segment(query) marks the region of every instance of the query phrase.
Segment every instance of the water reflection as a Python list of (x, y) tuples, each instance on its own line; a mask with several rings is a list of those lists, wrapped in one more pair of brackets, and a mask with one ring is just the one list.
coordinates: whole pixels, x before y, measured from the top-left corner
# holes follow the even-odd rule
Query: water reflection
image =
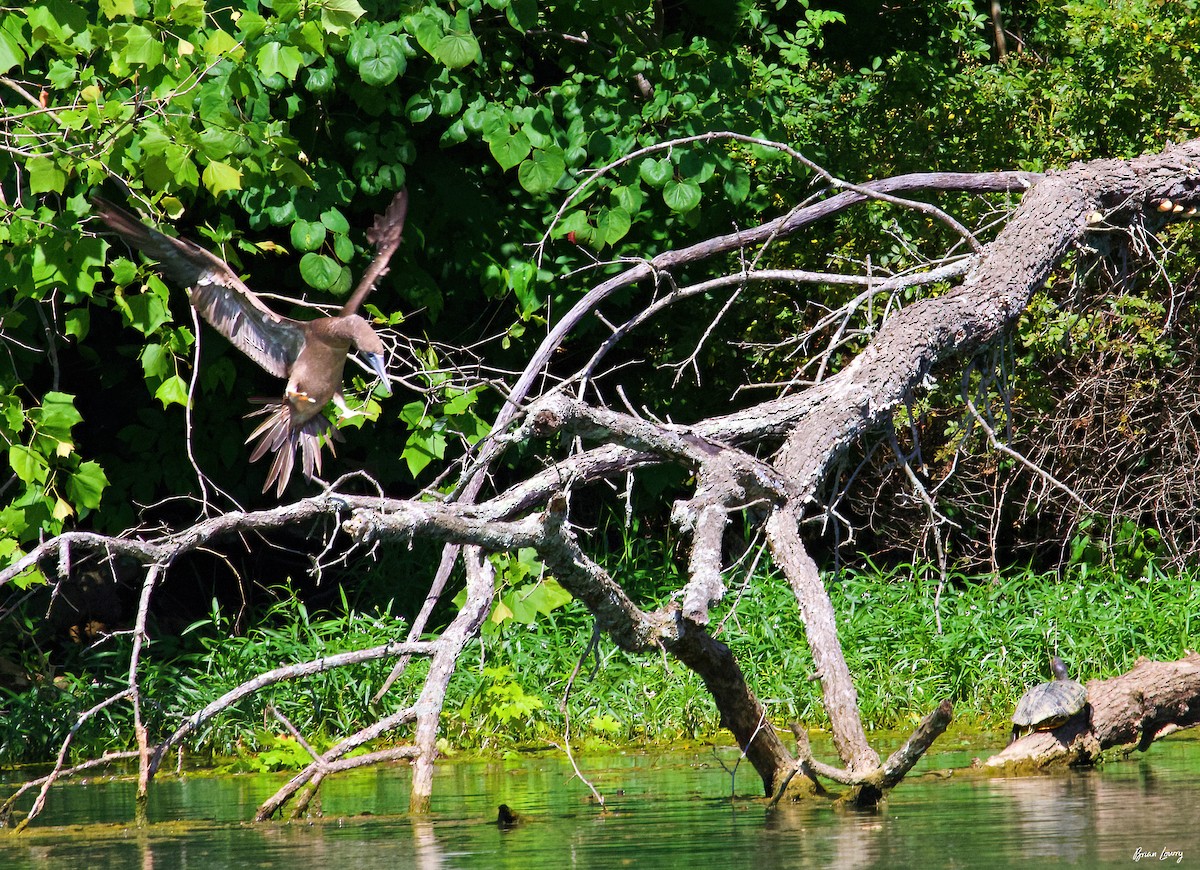
[[(187, 777), (159, 782), (152, 793), (149, 827), (133, 827), (133, 783), (96, 781), (56, 788), (46, 813), (22, 836), (0, 836), (0, 868), (139, 867), (145, 870), (212, 870), (261, 866), (333, 866), (336, 870), (488, 868), (637, 867), (706, 870), (736, 866), (851, 868), (1030, 866), (1130, 867), (1137, 849), (1161, 867), (1182, 852), (1181, 867), (1200, 863), (1200, 829), (1195, 820), (1200, 741), (1176, 739), (1155, 746), (1147, 757), (1090, 771), (1026, 778), (945, 777), (929, 772), (910, 779), (878, 810), (863, 813), (820, 801), (767, 811), (756, 795), (757, 779), (744, 767), (734, 781), (713, 758), (642, 752), (591, 759), (583, 771), (607, 797), (608, 812), (601, 812), (564, 760), (546, 757), (487, 763), (447, 763), (438, 770), (431, 815), (407, 817), (408, 768), (383, 768), (326, 781), (312, 822), (247, 823), (257, 805), (277, 788), (281, 777)], [(497, 806), (503, 802), (520, 814), (520, 823), (508, 830), (496, 824)], [(961, 761), (933, 758), (926, 771)]]

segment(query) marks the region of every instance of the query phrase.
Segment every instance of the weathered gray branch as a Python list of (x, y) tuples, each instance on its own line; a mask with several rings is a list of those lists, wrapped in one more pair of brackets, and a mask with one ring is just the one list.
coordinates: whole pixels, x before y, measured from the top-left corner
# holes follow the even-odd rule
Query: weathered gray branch
[[(615, 291), (683, 264), (779, 237), (872, 197), (894, 200), (895, 192), (922, 189), (1015, 190), (1037, 181), (998, 238), (983, 248), (960, 288), (893, 313), (864, 351), (838, 372), (806, 389), (692, 425), (660, 424), (553, 395), (536, 400), (524, 425), (505, 436), (511, 439), (562, 431), (607, 443), (565, 459), (488, 500), (476, 502), (484, 476), (476, 472), (451, 502), (322, 495), (272, 510), (226, 513), (177, 532), (138, 539), (71, 533), (46, 542), (0, 574), (0, 585), (57, 557), (65, 575), (74, 549), (132, 557), (143, 564), (167, 567), (180, 555), (230, 535), (281, 529), (324, 517), (345, 519), (341, 527), (357, 541), (408, 541), (416, 535), (468, 547), (468, 603), (433, 646), (431, 673), (418, 700), (352, 735), (314, 761), (260, 808), (259, 818), (269, 817), (300, 788), (336, 768), (347, 753), (403, 724), (416, 723), (414, 745), (391, 753), (416, 758), (412, 810), (428, 808), (437, 724), (446, 685), (463, 647), (485, 617), (493, 595), (491, 569), (480, 553), (532, 546), (560, 583), (595, 614), (598, 627), (629, 651), (666, 650), (700, 675), (716, 701), (723, 720), (760, 774), (767, 794), (796, 767), (726, 646), (707, 633), (708, 608), (724, 594), (720, 541), (730, 512), (759, 504), (767, 514), (766, 533), (773, 554), (792, 586), (808, 636), (846, 779), (885, 790), (895, 784), (949, 719), (949, 707), (939, 708), (909, 745), (882, 765), (862, 730), (854, 684), (841, 651), (832, 604), (798, 530), (806, 512), (815, 509), (826, 477), (856, 442), (889, 418), (939, 363), (974, 352), (1005, 334), (1066, 252), (1093, 230), (1087, 215), (1100, 209), (1112, 220), (1160, 219), (1158, 204), (1167, 199), (1186, 207), (1200, 204), (1200, 140), (1135, 160), (1083, 163), (1040, 179), (1024, 174), (905, 176), (838, 193), (759, 227), (660, 255), (595, 287), (551, 330), (515, 385), (492, 433), (507, 433), (563, 338)], [(568, 521), (569, 490), (582, 483), (665, 461), (694, 469), (698, 483), (692, 498), (678, 502), (676, 521), (693, 534), (690, 577), (683, 590), (683, 604), (645, 612), (584, 549)], [(1152, 736), (1190, 720), (1178, 701), (1144, 708), (1142, 734)], [(474, 468), (481, 473), (504, 447), (504, 438), (492, 437)], [(435, 600), (452, 564), (448, 550), (430, 595)], [(156, 768), (166, 747), (183, 737), (181, 729), (158, 748), (150, 769)], [(277, 669), (259, 680), (300, 676), (301, 670)], [(136, 659), (131, 662), (130, 688), (107, 703), (136, 692)], [(213, 713), (211, 707), (193, 716), (191, 727)], [(416, 652), (416, 645), (390, 645), (387, 649)], [(783, 443), (768, 461), (763, 455)]]

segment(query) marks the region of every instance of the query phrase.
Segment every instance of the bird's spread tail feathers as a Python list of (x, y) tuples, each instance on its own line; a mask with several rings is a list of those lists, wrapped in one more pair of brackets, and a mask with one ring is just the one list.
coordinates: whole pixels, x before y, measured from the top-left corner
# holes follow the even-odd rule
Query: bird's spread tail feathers
[(315, 416), (293, 429), (291, 410), (286, 403), (273, 400), (254, 399), (263, 404), (262, 408), (249, 414), (247, 418), (259, 416), (265, 417), (247, 439), (246, 443), (256, 442), (250, 460), (256, 461), (270, 451), (275, 455), (263, 490), (264, 494), (275, 484), (277, 497), (281, 497), (289, 481), (294, 466), (297, 447), (300, 451), (302, 471), (309, 480), (322, 471), (322, 435), (329, 444), (330, 452), (334, 455), (333, 442), (342, 438), (322, 413)]

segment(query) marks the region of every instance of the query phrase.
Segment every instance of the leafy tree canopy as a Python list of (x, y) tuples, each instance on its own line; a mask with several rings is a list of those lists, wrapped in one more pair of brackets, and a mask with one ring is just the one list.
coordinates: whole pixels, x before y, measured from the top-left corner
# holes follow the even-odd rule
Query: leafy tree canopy
[[(1135, 0), (1016, 3), (1006, 23), (1016, 38), (1006, 57), (997, 57), (989, 22), (970, 0), (891, 4), (794, 0), (542, 3), (525, 0), (403, 2), (389, 0), (237, 0), (220, 6), (197, 0), (36, 0), (0, 18), (0, 278), (11, 290), (0, 302), (6, 356), (0, 368), (0, 428), (11, 472), (0, 517), (0, 556), (11, 558), (37, 538), (83, 521), (112, 531), (130, 525), (137, 508), (196, 487), (183, 443), (189, 431), (197, 462), (241, 498), (258, 489), (245, 475), (243, 397), (276, 389), (220, 341), (207, 342), (198, 374), (191, 371), (197, 333), (183, 297), (89, 223), (88, 194), (98, 189), (127, 198), (148, 216), (221, 252), (260, 290), (336, 305), (368, 259), (363, 231), (401, 185), (413, 190), (412, 229), (387, 281), (373, 298), (375, 317), (420, 340), (408, 361), (427, 393), (419, 400), (364, 401), (378, 436), (346, 452), (391, 487), (429, 483), (428, 466), (482, 433), (497, 397), (445, 375), (438, 340), (463, 345), (488, 337), (489, 364), (516, 367), (544, 324), (585, 290), (593, 270), (772, 217), (804, 197), (813, 178), (775, 151), (725, 140), (694, 142), (622, 159), (661, 142), (725, 130), (783, 140), (845, 178), (862, 179), (917, 169), (1042, 168), (1097, 155), (1128, 156), (1195, 133), (1197, 3)], [(914, 237), (940, 232), (910, 218), (860, 217), (886, 229), (891, 249), (865, 251), (848, 226), (831, 227), (824, 250), (776, 249), (798, 266), (844, 256), (902, 267)], [(726, 324), (732, 338), (777, 338), (805, 316), (776, 289), (754, 290)], [(718, 387), (745, 379), (746, 355), (724, 342), (703, 360), (715, 372), (704, 390), (672, 393), (681, 417), (727, 401)], [(655, 357), (671, 363), (704, 327), (702, 319), (648, 340)], [(773, 378), (786, 363), (769, 355), (751, 360), (759, 377)], [(666, 375), (642, 386), (649, 393), (674, 388)]]

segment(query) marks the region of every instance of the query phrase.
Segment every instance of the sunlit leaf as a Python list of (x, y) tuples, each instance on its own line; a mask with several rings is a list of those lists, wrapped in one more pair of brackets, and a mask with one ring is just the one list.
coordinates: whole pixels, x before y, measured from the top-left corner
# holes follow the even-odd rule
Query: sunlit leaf
[(15, 474), (25, 483), (32, 484), (44, 482), (48, 472), (48, 466), (44, 458), (27, 447), (19, 444), (9, 446), (9, 464)]
[(125, 48), (123, 54), (124, 59), (128, 62), (150, 68), (156, 67), (162, 62), (164, 54), (164, 47), (155, 35), (145, 27), (136, 24), (129, 26), (125, 33)]
[(61, 392), (51, 391), (46, 393), (40, 406), (31, 413), (39, 431), (64, 439), (68, 437), (71, 429), (82, 421), (82, 416), (75, 406), (75, 396)]
[(15, 67), (25, 63), (25, 54), (18, 42), (4, 30), (0, 29), (0, 73), (4, 73)]
[(522, 187), (531, 194), (539, 194), (547, 192), (553, 188), (565, 170), (565, 165), (560, 153), (548, 150), (535, 150), (529, 159), (522, 162), (518, 170), (518, 180)]
[(328, 256), (309, 252), (305, 254), (300, 260), (300, 272), (302, 277), (309, 286), (321, 290), (328, 290), (334, 286), (341, 274), (342, 268), (336, 261)]
[(110, 20), (120, 16), (131, 17), (135, 16), (135, 9), (134, 0), (100, 0), (99, 5), (100, 10), (103, 15)]
[(79, 469), (68, 477), (66, 483), (66, 493), (74, 505), (81, 508), (93, 509), (99, 506), (104, 489), (110, 484), (103, 469), (97, 462), (89, 460), (81, 463)]
[(507, 170), (517, 165), (530, 153), (531, 147), (528, 137), (522, 132), (511, 133), (505, 130), (500, 132), (493, 138), (489, 139), (489, 149), (502, 169)]
[(491, 614), (490, 619), (492, 623), (499, 624), (513, 617), (513, 611), (505, 604), (503, 600), (498, 600), (495, 605)]
[(326, 32), (338, 35), (344, 34), (354, 22), (365, 14), (365, 9), (355, 0), (321, 0), (320, 4), (322, 25)]
[(204, 185), (214, 196), (219, 196), (222, 192), (241, 190), (242, 173), (233, 167), (221, 161), (211, 161), (204, 169), (202, 177)]
[(47, 192), (56, 193), (62, 193), (66, 183), (67, 175), (52, 158), (31, 158), (26, 165), (29, 175), (30, 192), (34, 194)]
[(323, 223), (298, 220), (292, 224), (290, 232), (291, 243), (296, 250), (306, 252), (318, 250), (324, 243), (327, 232)]
[(631, 219), (629, 214), (622, 208), (617, 207), (603, 212), (597, 221), (597, 231), (603, 238), (605, 244), (613, 245), (625, 236), (631, 228)]
[(188, 384), (180, 375), (172, 375), (162, 382), (155, 392), (154, 397), (161, 402), (164, 408), (174, 404), (186, 406), (187, 402)]
[(690, 212), (698, 206), (701, 200), (701, 191), (698, 185), (688, 181), (679, 182), (671, 180), (666, 183), (663, 190), (663, 197), (668, 207), (677, 212), (682, 213)]
[(477, 60), (480, 51), (478, 43), (470, 28), (470, 21), (465, 10), (460, 10), (456, 17), (454, 27), (439, 40), (432, 53), (436, 59), (453, 70), (464, 67)]
[(292, 46), (271, 42), (262, 46), (255, 57), (255, 64), (265, 77), (277, 74), (282, 75), (287, 81), (293, 81), (303, 63), (303, 57), (298, 49)]

